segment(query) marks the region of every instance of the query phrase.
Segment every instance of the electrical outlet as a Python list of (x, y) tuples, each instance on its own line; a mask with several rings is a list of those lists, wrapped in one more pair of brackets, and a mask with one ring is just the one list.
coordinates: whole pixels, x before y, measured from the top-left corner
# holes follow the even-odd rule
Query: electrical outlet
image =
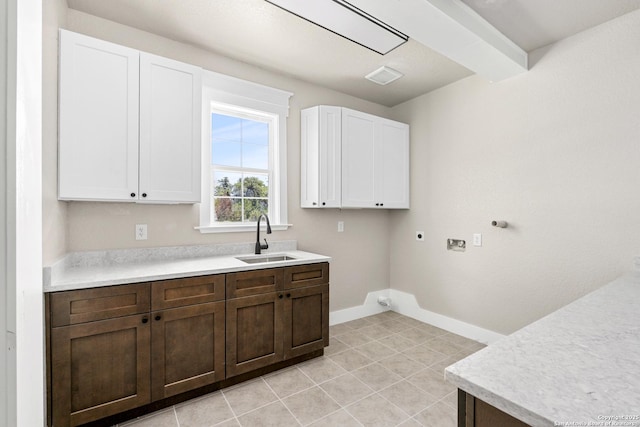
[(482, 234), (478, 233), (474, 234), (473, 235), (473, 245), (476, 246), (481, 247), (482, 245)]
[(344, 221), (340, 221), (338, 222), (337, 231), (340, 232), (344, 232)]
[(424, 233), (423, 231), (416, 231), (415, 236), (416, 240), (419, 241), (423, 241), (425, 240)]
[(147, 224), (136, 224), (135, 229), (135, 239), (138, 240), (147, 240)]

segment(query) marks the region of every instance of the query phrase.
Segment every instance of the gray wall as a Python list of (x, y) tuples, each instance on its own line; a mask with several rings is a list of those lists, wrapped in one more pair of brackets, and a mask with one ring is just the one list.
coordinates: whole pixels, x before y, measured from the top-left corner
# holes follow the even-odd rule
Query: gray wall
[[(501, 333), (510, 333), (631, 269), (640, 239), (640, 199), (637, 188), (640, 182), (640, 83), (640, 10), (532, 53), (530, 72), (492, 85), (475, 75), (391, 109), (244, 64), (215, 54), (69, 9), (59, 23), (68, 29), (204, 67), (203, 68), (293, 92), (288, 127), (289, 222), (295, 225), (286, 232), (274, 232), (272, 239), (297, 239), (300, 248), (333, 256), (331, 311), (362, 304), (368, 292), (389, 287), (414, 294), (422, 308)], [(358, 210), (304, 210), (299, 208), (299, 110), (317, 104), (339, 105), (411, 123), (412, 210), (391, 212)], [(52, 102), (55, 92), (55, 45), (45, 39), (45, 84), (44, 249), (45, 264), (51, 263), (68, 251), (172, 245), (183, 245), (253, 240), (253, 233), (203, 235), (193, 229), (198, 223), (198, 206), (163, 206), (55, 201), (56, 103)], [(467, 239), (469, 244), (466, 253), (447, 252), (444, 245), (448, 237)], [(149, 241), (134, 241), (134, 224), (149, 224)], [(490, 226), (491, 219), (507, 219), (511, 227), (502, 230)], [(483, 247), (471, 247), (472, 233), (483, 233)], [(426, 242), (415, 242), (415, 230), (426, 231)], [(345, 221), (345, 233), (336, 233), (337, 221)]]
[[(530, 54), (531, 71), (493, 85), (473, 76), (393, 108), (396, 118), (411, 123), (412, 210), (405, 212), (393, 212), (390, 218), (391, 287), (414, 294), (423, 308), (501, 333), (510, 333), (632, 269), (634, 257), (640, 253), (640, 43), (640, 10)], [(446, 238), (466, 238), (468, 246), (465, 253), (446, 251)], [(472, 233), (483, 233), (483, 247), (471, 247)], [(491, 219), (509, 221), (507, 230), (489, 226)], [(415, 242), (414, 230), (425, 230), (426, 242)]]

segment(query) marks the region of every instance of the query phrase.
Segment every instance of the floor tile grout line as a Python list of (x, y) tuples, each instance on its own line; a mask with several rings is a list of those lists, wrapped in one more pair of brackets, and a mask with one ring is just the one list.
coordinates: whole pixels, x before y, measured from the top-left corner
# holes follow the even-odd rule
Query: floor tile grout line
[(340, 408), (316, 420), (309, 424), (308, 425), (318, 422), (331, 416), (341, 411), (343, 411), (346, 413), (355, 421), (361, 426), (363, 426), (363, 424), (347, 411), (345, 407), (341, 406), (340, 407)]
[[(267, 386), (276, 397), (278, 400), (292, 416), (297, 423), (301, 426), (304, 424), (295, 416), (295, 415), (286, 404), (275, 391), (268, 383), (264, 378), (265, 377), (261, 377)], [(309, 387), (307, 390), (310, 389)]]
[(236, 414), (236, 413), (228, 400), (223, 390), (221, 388), (220, 392), (231, 412), (233, 416), (232, 418), (233, 418), (240, 426), (241, 424)]
[(172, 411), (174, 415), (174, 417), (176, 421), (177, 427), (180, 427), (180, 422), (177, 413), (175, 405), (172, 406)]

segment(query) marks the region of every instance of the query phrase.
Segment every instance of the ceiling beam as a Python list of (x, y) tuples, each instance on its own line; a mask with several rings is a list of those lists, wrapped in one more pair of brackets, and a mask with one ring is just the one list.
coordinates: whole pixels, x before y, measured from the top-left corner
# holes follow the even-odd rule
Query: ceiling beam
[(499, 81), (524, 72), (528, 70), (528, 54), (500, 32), (460, 0), (349, 0), (350, 3), (420, 43), (430, 48), (491, 81)]

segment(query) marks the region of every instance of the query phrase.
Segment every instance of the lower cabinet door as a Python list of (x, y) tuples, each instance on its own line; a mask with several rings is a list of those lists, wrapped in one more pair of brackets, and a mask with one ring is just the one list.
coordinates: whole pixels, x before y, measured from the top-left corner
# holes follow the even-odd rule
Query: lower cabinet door
[(329, 284), (324, 284), (304, 288), (285, 290), (284, 307), (284, 347), (285, 359), (302, 355), (329, 346)]
[(219, 302), (200, 304), (154, 312), (151, 313), (152, 331), (152, 400), (159, 400), (219, 381), (225, 378), (224, 368), (225, 302)]
[(133, 315), (124, 317), (55, 328), (51, 332), (51, 372), (53, 396), (52, 401), (53, 426), (75, 426), (144, 405), (150, 402), (150, 324), (148, 315)]
[(273, 292), (264, 294), (227, 300), (226, 305), (226, 374), (227, 378), (270, 365), (283, 360), (282, 308), (284, 297), (283, 292)]

